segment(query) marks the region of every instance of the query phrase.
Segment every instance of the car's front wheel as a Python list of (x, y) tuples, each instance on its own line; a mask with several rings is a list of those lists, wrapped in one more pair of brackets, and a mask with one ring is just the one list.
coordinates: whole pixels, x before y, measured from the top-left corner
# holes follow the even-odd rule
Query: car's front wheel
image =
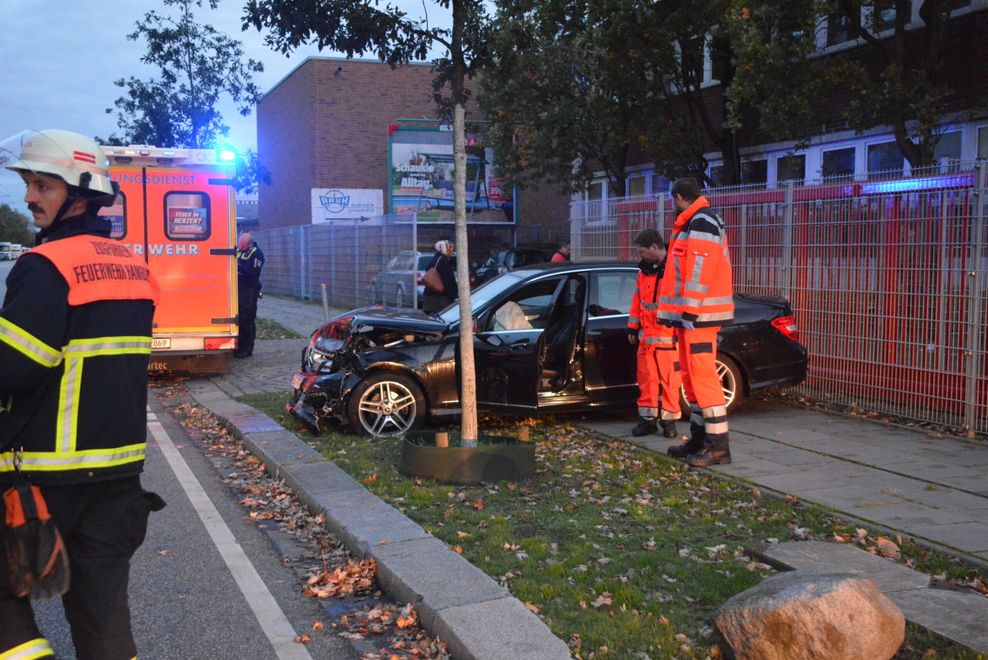
[(347, 408), (348, 419), (352, 428), (360, 434), (372, 436), (385, 436), (400, 435), (412, 429), (419, 428), (423, 425), (426, 412), (425, 399), (420, 387), (408, 375), (388, 372), (379, 372), (370, 375), (362, 380), (351, 392)]
[[(727, 410), (729, 414), (738, 408), (745, 399), (745, 387), (744, 378), (739, 368), (732, 358), (725, 355), (719, 355), (716, 359), (715, 364), (717, 373), (720, 378)], [(686, 396), (685, 388), (681, 388), (681, 404), (683, 412), (683, 419), (689, 419), (690, 409)]]

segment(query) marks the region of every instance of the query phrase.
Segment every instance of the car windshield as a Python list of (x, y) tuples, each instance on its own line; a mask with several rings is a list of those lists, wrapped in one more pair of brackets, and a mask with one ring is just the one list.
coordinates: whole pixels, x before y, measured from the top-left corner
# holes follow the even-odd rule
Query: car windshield
[[(515, 284), (532, 276), (535, 271), (516, 270), (505, 273), (479, 286), (471, 292), (471, 308), (475, 311), (481, 308), (508, 289), (512, 288)], [(441, 311), (437, 316), (447, 324), (451, 324), (459, 321), (459, 305), (455, 302), (451, 306)]]

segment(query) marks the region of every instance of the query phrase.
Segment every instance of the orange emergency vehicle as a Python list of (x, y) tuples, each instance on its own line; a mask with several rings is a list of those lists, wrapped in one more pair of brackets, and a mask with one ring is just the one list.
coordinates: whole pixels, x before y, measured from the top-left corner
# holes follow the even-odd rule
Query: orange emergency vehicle
[(110, 178), (121, 186), (115, 205), (102, 211), (113, 223), (113, 237), (143, 257), (157, 277), (162, 292), (154, 319), (150, 369), (202, 373), (213, 373), (231, 370), (237, 338), (236, 224), (235, 219), (234, 165), (227, 152), (199, 149), (170, 149), (140, 146), (116, 147), (108, 146), (104, 148), (110, 162)]

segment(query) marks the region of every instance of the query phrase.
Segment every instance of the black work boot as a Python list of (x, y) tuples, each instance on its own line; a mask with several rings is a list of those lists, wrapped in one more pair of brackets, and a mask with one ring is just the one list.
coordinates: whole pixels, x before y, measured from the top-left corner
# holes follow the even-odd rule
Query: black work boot
[(708, 467), (714, 465), (731, 463), (731, 455), (729, 449), (718, 450), (704, 449), (701, 452), (687, 456), (686, 461), (690, 467)]
[(638, 437), (657, 432), (657, 424), (656, 419), (640, 418), (639, 422), (631, 431), (632, 435)]
[(708, 433), (705, 439), (703, 448), (701, 452), (687, 457), (687, 464), (692, 467), (707, 467), (720, 464), (726, 465), (731, 463), (731, 456), (729, 446), (729, 436), (727, 432), (721, 433)]
[(667, 450), (667, 454), (674, 458), (685, 459), (702, 451), (703, 447), (703, 442), (702, 437), (698, 437), (693, 434), (690, 439), (677, 445), (671, 445)]
[(668, 420), (660, 420), (660, 424), (662, 431), (662, 435), (667, 438), (674, 438), (678, 437), (675, 420), (670, 419)]

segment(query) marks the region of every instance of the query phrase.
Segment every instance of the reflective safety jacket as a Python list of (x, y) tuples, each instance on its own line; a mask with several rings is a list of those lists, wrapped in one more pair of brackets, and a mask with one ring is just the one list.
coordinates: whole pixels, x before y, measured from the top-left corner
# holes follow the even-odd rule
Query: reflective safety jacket
[(726, 232), (720, 217), (712, 211), (706, 198), (701, 196), (684, 211), (677, 215), (668, 249), (668, 265), (660, 286), (659, 319), (664, 326), (684, 327), (683, 321), (692, 322), (695, 327), (710, 327), (728, 325), (733, 322), (734, 305), (731, 267)]
[(6, 297), (0, 313), (0, 446), (0, 481), (12, 481), (14, 450), (20, 450), (21, 470), (35, 483), (72, 484), (136, 474), (142, 471), (146, 445), (147, 368), (150, 354), (152, 319), (159, 289), (145, 262), (123, 245), (109, 238), (109, 221), (89, 214), (63, 220), (47, 235), (48, 241), (21, 256), (8, 276)]
[(264, 257), (263, 252), (255, 245), (253, 245), (245, 251), (241, 251), (238, 247), (236, 251), (238, 278), (238, 285), (241, 289), (246, 288), (252, 288), (260, 290), (261, 286), (260, 281), (260, 276), (262, 268), (264, 264)]
[(628, 329), (632, 331), (639, 330), (639, 339), (647, 344), (657, 344), (657, 336), (670, 335), (672, 331), (660, 325), (657, 317), (660, 285), (660, 281), (666, 265), (666, 258), (658, 264), (652, 264), (643, 260), (639, 262), (639, 272), (629, 314)]

